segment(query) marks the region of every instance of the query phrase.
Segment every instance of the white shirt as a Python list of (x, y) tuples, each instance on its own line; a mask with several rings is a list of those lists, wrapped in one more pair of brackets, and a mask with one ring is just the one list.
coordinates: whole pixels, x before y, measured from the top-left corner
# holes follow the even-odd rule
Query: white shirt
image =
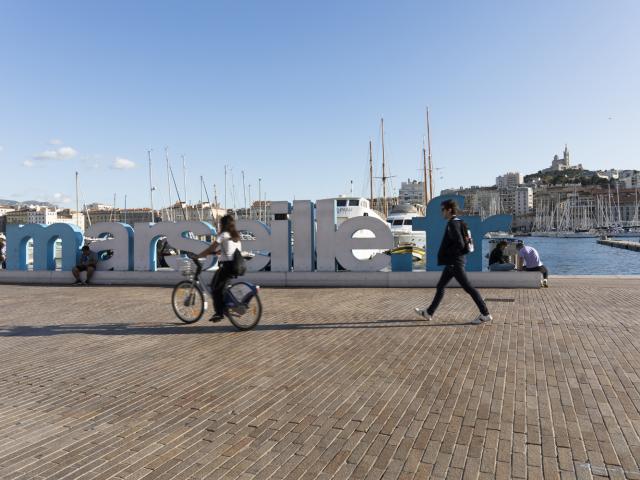
[(217, 237), (216, 241), (220, 244), (221, 250), (220, 255), (218, 259), (219, 262), (232, 261), (234, 253), (236, 249), (241, 251), (241, 241), (232, 241), (230, 234), (227, 232), (223, 232)]
[(532, 247), (527, 246), (523, 246), (518, 252), (518, 256), (522, 258), (525, 262), (526, 268), (533, 268), (538, 267), (543, 265), (543, 264), (536, 249)]

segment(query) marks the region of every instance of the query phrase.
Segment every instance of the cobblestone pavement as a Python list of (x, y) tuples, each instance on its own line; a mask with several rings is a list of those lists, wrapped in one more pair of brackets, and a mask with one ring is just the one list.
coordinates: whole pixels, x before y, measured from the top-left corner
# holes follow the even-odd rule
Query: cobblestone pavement
[(638, 280), (554, 280), (552, 288), (540, 290), (483, 290), (495, 320), (479, 327), (467, 323), (477, 313), (471, 300), (460, 290), (449, 290), (435, 320), (429, 323), (415, 319), (411, 309), (430, 298), (434, 290), (404, 289), (265, 289), (262, 293), (266, 315), (257, 330), (238, 333), (228, 322), (179, 325), (170, 307), (170, 288), (91, 287), (87, 288), (0, 286), (0, 479), (272, 479), (581, 478), (640, 478), (640, 301)]

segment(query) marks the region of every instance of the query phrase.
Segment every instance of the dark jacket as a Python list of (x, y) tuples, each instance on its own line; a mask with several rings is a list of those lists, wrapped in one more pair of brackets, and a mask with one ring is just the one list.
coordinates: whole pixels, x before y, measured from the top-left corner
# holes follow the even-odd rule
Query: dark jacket
[(462, 232), (462, 228), (460, 218), (454, 217), (446, 224), (445, 231), (438, 253), (438, 265), (452, 265), (460, 262), (464, 262), (464, 250), (465, 244)]
[(496, 264), (504, 264), (508, 263), (508, 256), (504, 255), (502, 250), (498, 247), (495, 247), (492, 251), (489, 258), (489, 265)]

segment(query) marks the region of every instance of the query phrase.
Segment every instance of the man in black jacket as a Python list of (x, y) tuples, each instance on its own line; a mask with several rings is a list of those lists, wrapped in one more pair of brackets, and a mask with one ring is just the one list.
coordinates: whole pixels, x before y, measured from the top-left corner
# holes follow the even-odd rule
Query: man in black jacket
[(465, 271), (465, 264), (466, 244), (463, 233), (462, 222), (457, 216), (458, 207), (455, 201), (451, 200), (442, 201), (441, 208), (443, 217), (448, 221), (438, 253), (438, 265), (445, 266), (437, 286), (437, 290), (431, 305), (427, 308), (415, 308), (416, 313), (426, 320), (431, 320), (443, 297), (446, 286), (452, 278), (456, 279), (460, 285), (472, 298), (480, 310), (480, 314), (470, 323), (479, 324), (493, 320), (484, 301), (478, 291), (470, 284)]

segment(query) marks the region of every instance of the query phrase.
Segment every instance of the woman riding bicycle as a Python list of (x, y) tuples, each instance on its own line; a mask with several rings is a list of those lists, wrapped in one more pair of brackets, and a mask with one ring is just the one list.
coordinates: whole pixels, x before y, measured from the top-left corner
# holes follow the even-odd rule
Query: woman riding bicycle
[(233, 277), (233, 273), (232, 269), (234, 252), (241, 249), (240, 235), (236, 228), (235, 221), (232, 215), (224, 215), (220, 221), (220, 233), (211, 245), (197, 256), (204, 257), (211, 254), (218, 254), (218, 269), (214, 276), (211, 284), (214, 309), (214, 314), (209, 320), (213, 322), (220, 322), (224, 317), (224, 301), (223, 299), (224, 289), (229, 279)]

